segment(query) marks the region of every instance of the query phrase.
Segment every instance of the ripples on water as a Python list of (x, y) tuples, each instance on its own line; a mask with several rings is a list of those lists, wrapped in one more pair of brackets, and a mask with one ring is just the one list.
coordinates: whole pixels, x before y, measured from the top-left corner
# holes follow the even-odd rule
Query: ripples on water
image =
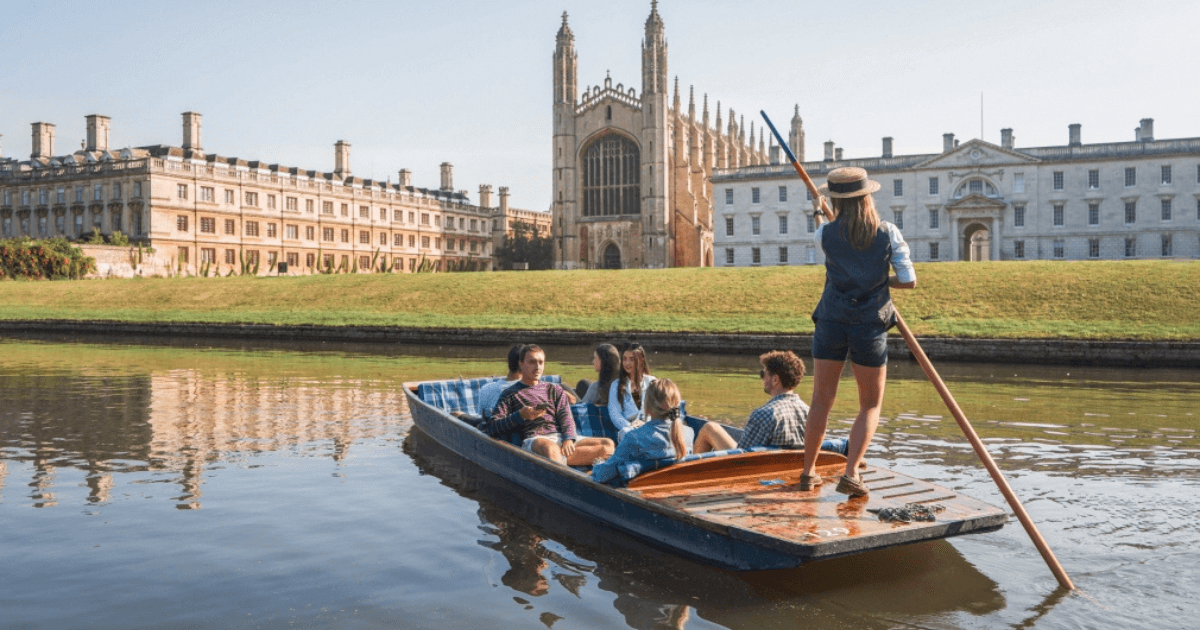
[[(1196, 614), (1200, 441), (1194, 415), (1200, 404), (1195, 372), (941, 366), (948, 383), (1083, 595), (1062, 592), (1016, 522), (997, 533), (884, 550), (777, 572), (733, 574), (675, 558), (559, 510), (446, 451), (409, 425), (400, 386), (403, 381), (494, 372), (503, 349), (419, 349), (398, 355), (372, 347), (199, 348), (0, 341), (0, 537), (5, 545), (0, 577), (0, 627), (335, 627), (952, 628), (1188, 627)], [(940, 401), (912, 365), (896, 364), (889, 382), (886, 416), (868, 456), (873, 461), (998, 504), (1003, 502)], [(754, 358), (657, 355), (652, 367), (679, 382), (693, 412), (739, 421), (762, 400)], [(549, 351), (568, 380), (587, 375), (588, 349), (562, 348)], [(846, 384), (831, 426), (848, 426), (853, 385)]]

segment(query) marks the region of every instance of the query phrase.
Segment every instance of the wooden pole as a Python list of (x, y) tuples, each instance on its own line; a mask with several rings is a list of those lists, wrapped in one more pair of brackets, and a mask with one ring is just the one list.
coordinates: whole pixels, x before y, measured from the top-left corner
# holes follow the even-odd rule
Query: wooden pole
[[(1025, 510), (959, 406), (898, 311), (896, 310), (898, 327), (910, 350), (937, 391), (985, 467), (1061, 586), (1069, 590), (1075, 590), (1074, 585)], [(821, 209), (828, 220), (833, 220), (832, 212), (824, 198), (819, 195), (817, 188), (765, 113), (760, 111), (774, 135), (780, 143), (795, 169), (806, 185), (814, 199), (819, 199)]]

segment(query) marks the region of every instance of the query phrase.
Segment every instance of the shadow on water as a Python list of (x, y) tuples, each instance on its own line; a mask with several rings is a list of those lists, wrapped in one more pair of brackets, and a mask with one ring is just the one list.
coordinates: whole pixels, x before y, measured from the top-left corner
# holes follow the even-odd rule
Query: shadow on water
[(480, 531), (486, 536), (477, 543), (498, 553), (509, 563), (499, 582), (519, 593), (513, 601), (529, 607), (529, 597), (540, 597), (558, 586), (576, 595), (590, 582), (615, 596), (613, 604), (631, 628), (682, 628), (693, 615), (730, 628), (791, 628), (818, 622), (819, 627), (894, 627), (896, 619), (937, 619), (961, 613), (979, 616), (1002, 610), (1007, 603), (996, 583), (981, 573), (946, 541), (910, 545), (817, 562), (796, 569), (743, 573), (727, 572), (666, 554), (634, 538), (609, 530), (582, 516), (551, 503), (449, 451), (415, 427), (401, 446), (423, 473), (432, 475), (458, 494), (479, 504)]

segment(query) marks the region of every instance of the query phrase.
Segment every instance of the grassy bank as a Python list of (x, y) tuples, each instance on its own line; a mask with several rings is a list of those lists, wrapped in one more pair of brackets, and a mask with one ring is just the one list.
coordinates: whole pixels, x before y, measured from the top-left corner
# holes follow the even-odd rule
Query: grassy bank
[[(282, 278), (186, 278), (44, 282), (0, 281), (0, 319), (94, 319), (147, 322), (199, 322), (545, 329), (613, 331), (812, 332), (810, 314), (820, 296), (824, 279), (822, 266), (769, 268), (309, 276)], [(919, 288), (894, 292), (896, 304), (915, 333), (921, 336), (1200, 340), (1200, 262), (1126, 261), (918, 264)]]

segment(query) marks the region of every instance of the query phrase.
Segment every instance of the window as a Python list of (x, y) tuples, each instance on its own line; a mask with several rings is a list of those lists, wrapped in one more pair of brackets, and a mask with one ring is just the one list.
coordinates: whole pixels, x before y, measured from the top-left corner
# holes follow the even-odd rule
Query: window
[(1014, 182), (1013, 193), (1023, 193), (1025, 190), (1025, 185), (1023, 173), (1015, 173), (1014, 176)]
[[(142, 198), (142, 183), (139, 181), (133, 183), (132, 194), (132, 198)], [(78, 187), (77, 191), (81, 189)]]
[(244, 205), (254, 207), (258, 207), (258, 193), (254, 192), (246, 192), (244, 195)]
[(1161, 221), (1172, 221), (1172, 198), (1165, 198), (1160, 200), (1161, 204)]
[(185, 215), (177, 215), (177, 230), (181, 232), (187, 232), (189, 228), (188, 227), (188, 221), (189, 217)]
[(414, 248), (416, 247), (415, 242), (415, 235), (409, 235), (408, 238), (408, 247), (410, 248)]
[(403, 262), (404, 262), (402, 258), (393, 258), (393, 271), (403, 271)]
[(455, 226), (454, 219), (453, 217), (446, 217), (446, 228), (449, 229), (453, 230)]
[(38, 191), (39, 203), (41, 205), (48, 205), (48, 191), (45, 189), (41, 189)]
[(1053, 225), (1060, 227), (1064, 225), (1064, 205), (1060, 204), (1055, 204), (1053, 207)]
[(1088, 208), (1088, 225), (1099, 225), (1099, 203), (1089, 203)]
[(347, 229), (342, 229), (340, 232), (341, 242), (346, 243), (350, 243), (350, 231)]
[(359, 244), (370, 244), (370, 231), (360, 231), (359, 238)]
[(733, 203), (734, 192), (732, 188), (725, 188), (725, 205), (732, 205)]
[[(102, 185), (96, 183), (93, 187), (93, 201), (100, 201), (103, 199), (102, 190)], [(186, 198), (186, 189), (185, 191), (185, 196), (182, 198)], [(187, 185), (183, 185), (185, 189)]]
[(1099, 182), (1099, 169), (1092, 169), (1088, 171), (1088, 189), (1097, 189), (1100, 187)]
[(349, 204), (343, 202), (340, 206), (340, 212), (341, 216), (345, 217), (349, 217)]
[(929, 243), (929, 248), (930, 260), (938, 260), (940, 253), (939, 249), (940, 243), (936, 242)]
[(247, 250), (245, 253), (246, 261), (251, 265), (257, 265), (259, 261), (259, 252), (256, 250)]
[(903, 215), (903, 210), (894, 210), (893, 212), (894, 224), (897, 228), (902, 230), (904, 226)]
[(3, 192), (3, 205), (11, 205), (11, 191), (6, 188)]
[(899, 179), (895, 179), (893, 182), (893, 196), (898, 197), (903, 196), (903, 180)]
[(387, 234), (385, 233), (380, 233), (379, 238), (379, 245), (382, 246), (386, 246), (388, 241)]
[(365, 270), (370, 268), (370, 258), (367, 256), (358, 256), (358, 265), (360, 270)]
[(752, 264), (757, 265), (761, 264), (761, 253), (760, 248), (756, 247), (751, 248), (752, 258)]
[(276, 195), (272, 194), (269, 194), (266, 196), (267, 206), (268, 209), (274, 209), (277, 207), (276, 202)]
[(226, 264), (234, 264), (236, 261), (236, 251), (233, 249), (225, 249), (225, 260)]
[(1089, 258), (1099, 258), (1100, 243), (1100, 239), (1096, 238), (1091, 238), (1093, 239), (1089, 239)]
[(200, 250), (201, 254), (201, 263), (212, 263), (216, 262), (216, 254), (214, 248), (203, 248)]
[[(403, 215), (403, 211), (398, 209), (393, 211), (393, 222), (403, 222), (404, 220)], [(472, 223), (474, 224), (474, 220)]]
[(403, 235), (396, 233), (393, 237), (393, 247), (403, 247)]
[(231, 205), (235, 203), (235, 192), (228, 189), (224, 191), (225, 203)]
[(369, 206), (362, 205), (359, 209), (359, 218), (364, 219), (370, 219), (370, 210)]
[(580, 192), (583, 216), (604, 216), (635, 215), (641, 212), (640, 150), (633, 141), (617, 134), (610, 133), (604, 135), (587, 145), (580, 157)]
[(940, 223), (940, 210), (936, 208), (931, 208), (929, 211), (929, 230), (938, 230)]
[(207, 202), (214, 202), (214, 188), (210, 187), (205, 187), (201, 186), (200, 189), (200, 200)]
[(299, 253), (293, 252), (288, 252), (286, 255), (286, 263), (291, 267), (299, 267)]
[(266, 230), (266, 236), (269, 238), (277, 238), (277, 223), (267, 223)]
[(1172, 165), (1162, 165), (1161, 168), (1161, 184), (1168, 185), (1172, 183)]
[(1172, 256), (1172, 234), (1163, 234), (1161, 238), (1161, 255), (1164, 257), (1168, 257)]
[(216, 232), (216, 219), (209, 217), (200, 217), (200, 233), (215, 234)]
[(815, 216), (811, 214), (806, 214), (806, 232), (811, 234), (815, 232)]
[(787, 202), (787, 186), (779, 186), (779, 202)]
[(1197, 198), (1196, 217), (1198, 222), (1200, 222), (1200, 197)]
[(306, 267), (310, 268), (314, 266), (315, 262), (315, 254), (311, 253), (307, 253), (305, 258), (306, 262)]
[(756, 216), (751, 217), (752, 225), (752, 235), (760, 235), (761, 231), (760, 217)]
[(386, 221), (387, 219), (388, 214), (386, 208), (380, 208), (379, 211), (379, 220), (382, 221)]
[(285, 238), (292, 240), (298, 240), (298, 233), (299, 233), (297, 225), (285, 225)]
[(188, 184), (177, 184), (177, 198), (186, 200), (188, 197)]
[(474, 254), (477, 250), (478, 243), (475, 241), (471, 241), (470, 244), (470, 251)]
[(1136, 201), (1126, 201), (1125, 206), (1125, 224), (1134, 224), (1136, 221)]
[(1025, 259), (1025, 244), (1023, 240), (1015, 240), (1014, 243), (1014, 257), (1018, 259)]
[(224, 233), (227, 235), (236, 235), (236, 224), (235, 220), (231, 219), (224, 220)]
[(246, 221), (244, 225), (245, 231), (245, 236), (251, 236), (255, 237), (259, 236), (259, 225), (257, 221)]
[(118, 182), (113, 184), (112, 199), (122, 199), (122, 184)]
[(427, 213), (421, 213), (421, 224), (426, 226), (430, 225), (430, 215)]
[(1129, 258), (1136, 257), (1136, 237), (1125, 237), (1125, 257)]
[(726, 236), (734, 236), (735, 233), (734, 228), (734, 218), (731, 216), (727, 216), (725, 219), (725, 226)]
[(285, 200), (285, 206), (286, 210), (291, 211), (299, 211), (299, 199), (295, 197), (287, 197)]
[(430, 246), (430, 237), (427, 236), (423, 236), (421, 240), (421, 247), (427, 250)]
[(450, 238), (448, 239), (447, 240), (447, 244), (446, 249), (449, 251), (453, 251), (455, 248), (455, 239), (451, 238)]
[(756, 204), (760, 203), (760, 188), (756, 187), (751, 188), (752, 204)]
[[(470, 224), (470, 230), (473, 231), (477, 231), (478, 229), (478, 221), (475, 219), (471, 219)], [(399, 215), (399, 212), (396, 213)]]
[(415, 213), (411, 211), (409, 212), (408, 213), (408, 223), (411, 223), (410, 224), (415, 222)]
[(781, 215), (779, 218), (779, 235), (786, 235), (788, 232), (788, 217), (785, 215)]
[(1131, 187), (1136, 186), (1136, 167), (1125, 167), (1125, 187)]
[(1064, 190), (1064, 173), (1061, 171), (1053, 171), (1053, 190), (1058, 191)]
[(178, 258), (180, 263), (185, 263), (185, 264), (189, 262), (189, 248), (185, 247), (181, 247), (178, 251)]
[(1065, 257), (1065, 243), (1062, 239), (1058, 239), (1053, 242), (1053, 256), (1057, 259), (1061, 259)]
[(315, 226), (305, 226), (305, 239), (310, 241), (315, 240)]
[(322, 231), (322, 240), (328, 242), (333, 242), (335, 239), (335, 233), (334, 228), (325, 227)]
[(333, 208), (333, 202), (329, 201), (322, 201), (322, 214), (334, 215)]
[(931, 196), (935, 196), (939, 194), (939, 177), (930, 177), (928, 189)]
[(779, 264), (788, 264), (788, 248), (785, 246), (779, 246)]
[(806, 191), (806, 201), (810, 201), (809, 202), (813, 201), (812, 192), (811, 190), (807, 188), (807, 185), (805, 189)]
[[(313, 213), (315, 204), (314, 200), (310, 199), (305, 199), (306, 213)], [(298, 253), (297, 256), (298, 258)]]

